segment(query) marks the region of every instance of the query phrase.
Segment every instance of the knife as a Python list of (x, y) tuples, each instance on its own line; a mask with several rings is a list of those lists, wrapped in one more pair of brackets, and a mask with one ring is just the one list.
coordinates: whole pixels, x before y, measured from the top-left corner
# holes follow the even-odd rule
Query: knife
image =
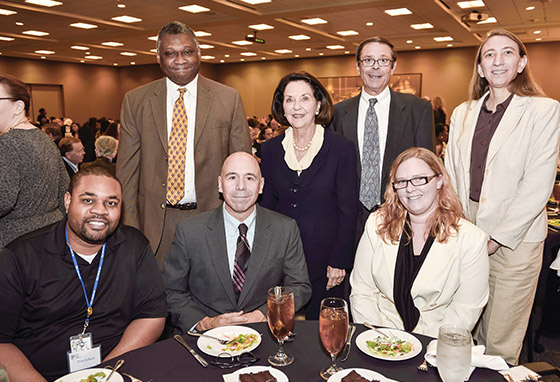
[(342, 352), (342, 354), (340, 362), (345, 362), (347, 359), (349, 355), (351, 346), (351, 341), (352, 337), (355, 332), (356, 328), (354, 325), (349, 325), (348, 333), (348, 337), (344, 348)]
[(174, 335), (174, 339), (184, 346), (193, 356), (203, 367), (207, 367), (208, 366), (208, 362), (197, 353), (195, 352), (193, 348), (188, 345), (183, 339), (182, 337), (178, 335)]

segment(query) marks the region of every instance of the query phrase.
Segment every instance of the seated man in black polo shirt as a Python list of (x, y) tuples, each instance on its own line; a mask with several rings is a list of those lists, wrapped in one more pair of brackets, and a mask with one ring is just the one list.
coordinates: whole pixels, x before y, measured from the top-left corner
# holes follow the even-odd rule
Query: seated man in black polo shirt
[(73, 370), (93, 366), (101, 361), (119, 356), (123, 353), (155, 342), (162, 332), (166, 314), (165, 291), (150, 244), (141, 232), (131, 227), (119, 225), (122, 195), (121, 185), (114, 175), (104, 167), (91, 167), (77, 173), (72, 179), (65, 200), (67, 219), (25, 235), (5, 247), (0, 253), (0, 364), (5, 366), (11, 382), (51, 381)]

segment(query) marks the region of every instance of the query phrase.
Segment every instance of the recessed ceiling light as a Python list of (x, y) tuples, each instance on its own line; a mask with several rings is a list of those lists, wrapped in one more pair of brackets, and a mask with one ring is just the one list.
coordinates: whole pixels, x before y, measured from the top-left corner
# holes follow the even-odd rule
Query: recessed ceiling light
[(15, 39), (11, 37), (8, 37), (0, 36), (0, 41), (14, 41)]
[(116, 42), (111, 41), (107, 42), (102, 42), (101, 45), (115, 47), (123, 46), (124, 44), (120, 42)]
[(35, 36), (45, 36), (50, 34), (47, 32), (33, 30), (29, 30), (27, 31), (23, 31), (22, 34), (30, 35)]
[(536, 34), (539, 34), (543, 31), (539, 30), (537, 30), (532, 33)]
[(231, 56), (229, 54), (225, 54), (224, 56), (225, 58), (229, 58)]
[(350, 51), (346, 51), (343, 53), (347, 54), (350, 54)]
[(131, 23), (138, 22), (142, 21), (142, 19), (130, 16), (122, 15), (124, 16), (113, 17), (112, 20), (118, 21), (126, 23)]
[(421, 49), (421, 46), (415, 46), (415, 49)]
[(120, 3), (116, 5), (118, 6), (116, 7), (121, 8), (126, 8), (126, 5), (121, 3)]
[(443, 36), (439, 37), (434, 37), (433, 39), (437, 42), (442, 42), (453, 41), (453, 38), (450, 36)]
[(261, 57), (261, 60), (266, 60), (266, 57)]
[(429, 29), (434, 28), (432, 24), (428, 23), (423, 23), (421, 24), (412, 24), (411, 27), (416, 30), (427, 29)]
[(148, 39), (153, 41), (157, 41), (158, 37), (159, 36), (150, 36), (152, 37), (148, 37)]
[(336, 32), (338, 34), (342, 36), (347, 36), (358, 35), (359, 33), (357, 31), (353, 30), (348, 30), (344, 31), (340, 31)]
[(85, 53), (86, 56), (92, 54), (88, 51), (86, 52)]
[(341, 45), (330, 45), (326, 46), (327, 49), (336, 50), (340, 49), (344, 49), (345, 47)]
[(409, 44), (413, 43), (413, 40), (407, 40), (406, 43)]
[(247, 45), (252, 45), (253, 43), (249, 41), (243, 40), (237, 40), (239, 41), (234, 41), (231, 43), (242, 46)]
[(70, 24), (70, 26), (83, 29), (93, 29), (99, 27), (96, 25), (85, 23), (80, 22), (76, 23)]
[(206, 44), (201, 44), (198, 46), (202, 49), (209, 49), (214, 48), (214, 45)]
[(84, 63), (86, 61), (84, 60), (80, 60), (80, 63)]
[(299, 57), (301, 56), (298, 54), (297, 53), (294, 57), (298, 58)]
[(306, 40), (310, 39), (310, 37), (306, 35), (301, 34), (299, 35), (295, 35), (289, 36), (290, 39), (297, 40)]
[(75, 45), (70, 47), (72, 48), (70, 49), (81, 50), (89, 50), (89, 48), (87, 47)]
[(373, 22), (368, 22), (367, 21), (366, 26), (373, 26)]
[(138, 53), (130, 52), (121, 52), (120, 55), (127, 56), (136, 56), (137, 54)]
[(4, 9), (0, 9), (0, 15), (4, 15), (7, 16), (15, 14), (17, 14), (17, 12), (15, 11), (8, 10)]
[(540, 37), (535, 39), (536, 41), (540, 41), (543, 39)]
[(64, 4), (62, 2), (51, 0), (25, 0), (26, 3), (28, 3), (42, 6), (51, 7), (60, 5)]
[(132, 65), (134, 65), (137, 64), (133, 61), (129, 63)]
[(192, 13), (198, 13), (210, 11), (210, 9), (199, 5), (193, 5), (195, 4), (191, 5), (179, 7), (180, 10), (186, 11)]
[(313, 49), (309, 48), (304, 49), (307, 51), (311, 51)]
[(325, 54), (322, 52), (320, 52), (319, 55), (322, 56)]
[(114, 66), (118, 66), (118, 63), (114, 62), (116, 63), (113, 63)]
[(240, 61), (245, 61), (245, 59), (243, 58), (241, 58)]
[(274, 51), (277, 53), (284, 54), (293, 53), (293, 51), (288, 49), (279, 49)]
[(461, 9), (465, 9), (479, 7), (483, 7), (485, 6), (484, 2), (480, 0), (475, 0), (477, 1), (463, 1), (457, 2), (457, 4)]
[(477, 24), (485, 24), (496, 23), (497, 21), (498, 20), (494, 17), (487, 17), (489, 18), (483, 21), (477, 22)]
[(308, 19), (303, 19), (300, 21), (309, 25), (314, 25), (323, 24), (327, 23), (327, 21), (323, 19), (319, 18), (312, 18)]
[(92, 55), (88, 55), (84, 57), (87, 59), (100, 60), (104, 58), (101, 56)]
[[(194, 33), (196, 37), (204, 37), (211, 36), (212, 34), (208, 32), (202, 31), (195, 31)], [(156, 39), (157, 41), (157, 37), (156, 35)]]
[(226, 61), (222, 59), (221, 58), (220, 63), (224, 63)]
[(208, 60), (215, 59), (215, 57), (210, 55), (205, 55), (200, 57), (202, 58), (200, 59), (206, 59)]
[(447, 44), (447, 47), (453, 47), (453, 44), (449, 43), (451, 44)]
[(390, 15), (391, 16), (396, 16), (412, 14), (412, 13), (409, 9), (405, 8), (398, 8), (396, 9), (388, 9), (384, 11), (386, 13)]
[(256, 56), (257, 54), (253, 52), (241, 52), (243, 53), (239, 53), (243, 56)]
[(19, 26), (23, 26), (24, 24), (21, 22), (15, 22), (15, 24)]
[(157, 49), (153, 48), (155, 49), (150, 49), (150, 52), (157, 53)]
[(46, 57), (44, 56), (39, 57), (42, 59), (46, 59)]
[(531, 11), (535, 9), (535, 6), (529, 6), (525, 8), (527, 11)]
[(254, 30), (258, 30), (258, 31), (274, 29), (274, 27), (270, 25), (266, 24), (256, 24), (254, 25), (249, 25), (249, 29), (250, 28)]
[(242, 1), (249, 4), (254, 5), (266, 3), (270, 3), (272, 1), (270, 0), (240, 0)]

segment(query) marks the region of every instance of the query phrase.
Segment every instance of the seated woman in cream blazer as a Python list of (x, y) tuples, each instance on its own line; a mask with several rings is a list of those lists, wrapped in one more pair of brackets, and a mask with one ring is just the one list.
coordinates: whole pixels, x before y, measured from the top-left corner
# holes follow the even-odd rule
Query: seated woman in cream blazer
[(350, 278), (351, 286), (350, 306), (355, 322), (368, 322), (374, 325), (394, 328), (436, 337), (440, 326), (446, 324), (456, 324), (472, 331), (488, 299), (488, 285), (489, 263), (486, 249), (488, 237), (484, 232), (463, 218), (462, 207), (457, 196), (453, 190), (443, 165), (433, 153), (423, 148), (411, 148), (402, 153), (394, 162), (390, 175), (390, 183), (385, 194), (385, 202), (368, 220), (358, 247), (353, 271)]

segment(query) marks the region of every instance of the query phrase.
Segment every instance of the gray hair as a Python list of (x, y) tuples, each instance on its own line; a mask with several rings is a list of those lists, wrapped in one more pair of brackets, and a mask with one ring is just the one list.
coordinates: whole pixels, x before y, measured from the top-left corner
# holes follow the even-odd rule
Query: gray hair
[(199, 48), (199, 43), (197, 38), (194, 32), (190, 27), (185, 24), (178, 21), (172, 21), (161, 28), (158, 34), (157, 45), (157, 51), (159, 56), (160, 52), (160, 47), (163, 36), (168, 35), (187, 34), (192, 37), (192, 38), (196, 44), (197, 48)]
[(118, 143), (116, 139), (110, 136), (102, 135), (95, 141), (95, 146), (96, 152), (99, 157), (110, 157), (114, 156), (114, 155), (117, 150), (117, 145)]

